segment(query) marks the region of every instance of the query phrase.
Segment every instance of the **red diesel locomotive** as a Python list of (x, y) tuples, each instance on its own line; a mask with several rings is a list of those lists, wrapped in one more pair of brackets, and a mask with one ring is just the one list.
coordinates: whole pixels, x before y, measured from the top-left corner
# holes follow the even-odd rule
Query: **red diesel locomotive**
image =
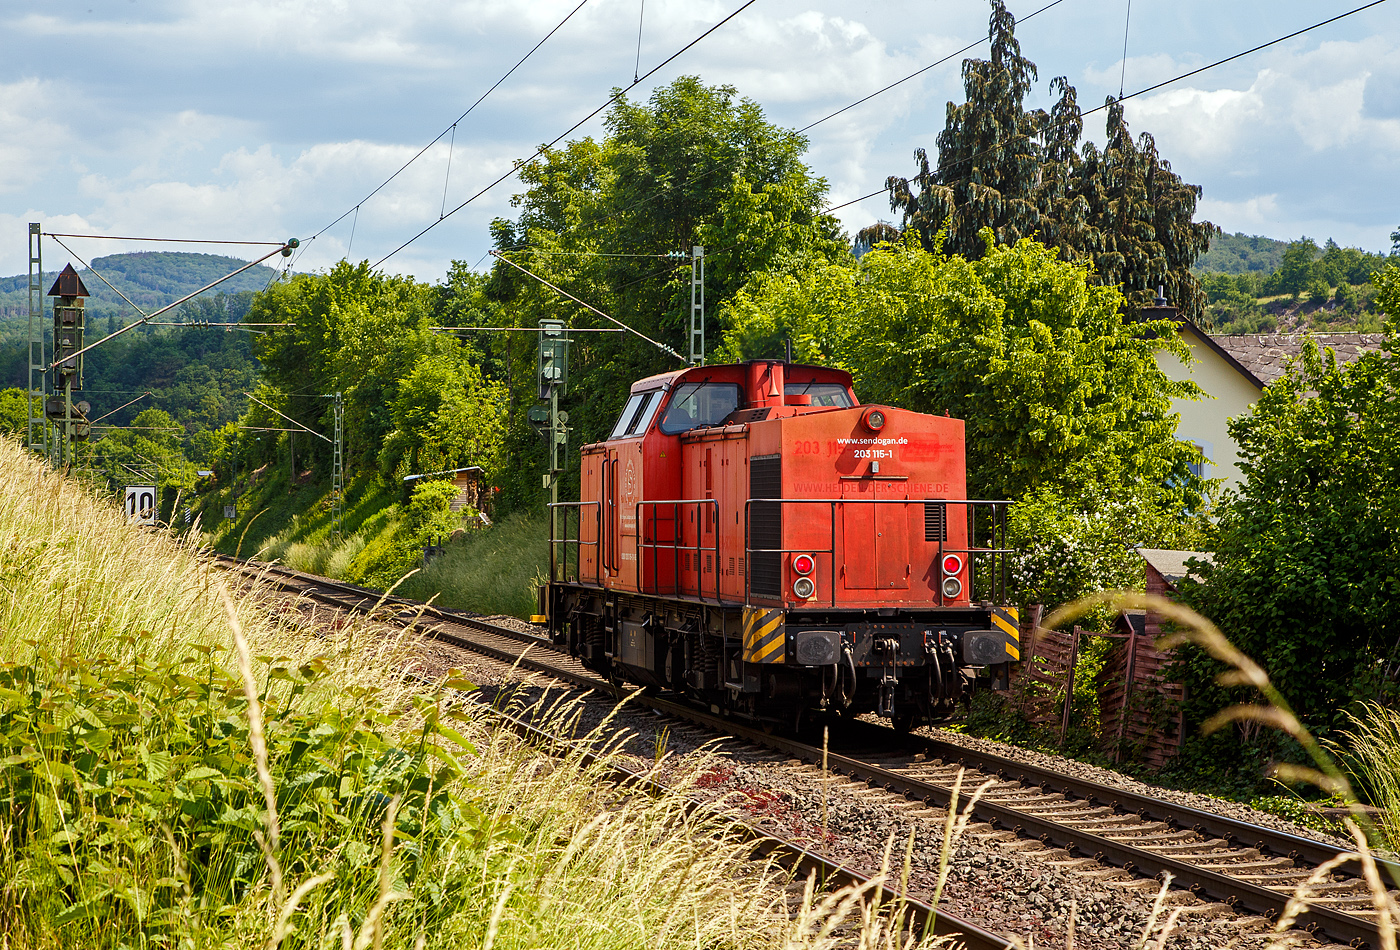
[(766, 722), (791, 722), (808, 710), (881, 713), (903, 727), (948, 716), (980, 668), (1002, 680), (1019, 653), (1016, 611), (1002, 604), (1006, 590), (1005, 503), (967, 500), (963, 421), (857, 402), (849, 373), (764, 359), (744, 364), (697, 367), (638, 380), (608, 439), (582, 448), (580, 501), (557, 505), (549, 582), (542, 594), (551, 636), (589, 667), (616, 679), (682, 692), (720, 709)]

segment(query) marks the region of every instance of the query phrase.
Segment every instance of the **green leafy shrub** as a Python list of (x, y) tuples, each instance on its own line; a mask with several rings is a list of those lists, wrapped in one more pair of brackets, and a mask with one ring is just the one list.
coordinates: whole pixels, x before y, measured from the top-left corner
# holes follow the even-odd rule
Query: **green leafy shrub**
[[(269, 842), (266, 802), (252, 761), (248, 703), (242, 683), (222, 671), (216, 651), (200, 647), (181, 661), (117, 660), (105, 654), (78, 660), (36, 646), (31, 660), (0, 665), (0, 798), (9, 821), (2, 844), (7, 884), (0, 899), (0, 913), (12, 929), (83, 933), (100, 924), (103, 945), (119, 946), (139, 935), (153, 944), (175, 946), (179, 935), (232, 914), (266, 887), (271, 848), (283, 878), (294, 882), (329, 871), (324, 894), (358, 929), (371, 909), (383, 821), (393, 801), (394, 833), (410, 845), (398, 849), (400, 878), (411, 889), (421, 870), (444, 848), (474, 847), (510, 829), (485, 816), (470, 798), (458, 757), (475, 751), (428, 708), (417, 733), (393, 738), (386, 715), (375, 711), (374, 691), (354, 688), (340, 695), (341, 704), (313, 706), (297, 701), (325, 670), (322, 662), (273, 662), (261, 698), (281, 839)], [(426, 890), (420, 913), (432, 913), (432, 890)]]
[(503, 614), (527, 618), (538, 611), (537, 588), (548, 571), (548, 515), (517, 513), (482, 531), (471, 531), (448, 544), (444, 553), (406, 581), (397, 591), (405, 596), (488, 614)]
[(461, 517), (450, 510), (450, 502), (458, 495), (458, 489), (451, 482), (443, 480), (423, 480), (415, 485), (399, 522), (391, 537), (384, 541), (368, 543), (356, 560), (364, 566), (365, 583), (378, 589), (389, 589), (421, 564), (425, 547), (442, 543), (461, 523)]
[[(1081, 497), (1070, 497), (1049, 488), (1032, 492), (1012, 506), (1009, 518), (1011, 545), (1015, 551), (1012, 562), (1013, 597), (1020, 603), (1057, 607), (1097, 591), (1142, 589), (1144, 578), (1142, 560), (1136, 549), (1142, 547), (1193, 549), (1205, 543), (1210, 528), (1202, 517), (1184, 518), (1154, 505), (1152, 497), (1138, 497), (1131, 491), (1086, 491)], [(1090, 626), (1103, 626), (1110, 615), (1106, 607), (1093, 612)]]

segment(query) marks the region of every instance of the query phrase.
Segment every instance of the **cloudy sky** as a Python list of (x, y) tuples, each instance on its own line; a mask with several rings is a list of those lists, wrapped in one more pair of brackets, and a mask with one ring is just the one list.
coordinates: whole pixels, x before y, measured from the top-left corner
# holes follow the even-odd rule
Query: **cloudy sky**
[[(654, 67), (743, 4), (743, 0), (588, 0), (527, 63), (393, 182), (368, 201), (361, 200), (451, 123), (580, 2), (571, 0), (0, 0), (0, 275), (25, 271), (26, 221), (42, 221), (45, 231), (238, 240), (318, 237), (296, 259), (297, 270), (323, 268), (346, 255), (374, 263), (605, 102), (610, 91)], [(1127, 110), (1133, 131), (1150, 131), (1177, 172), (1205, 189), (1199, 214), (1226, 229), (1286, 239), (1304, 235), (1382, 251), (1400, 222), (1400, 0), (1393, 1), (1133, 100)], [(797, 129), (986, 35), (986, 0), (759, 0), (636, 89), (635, 99), (682, 73), (735, 86), (781, 124)], [(1125, 0), (1063, 0), (1017, 28), (1024, 52), (1039, 66), (1038, 103), (1051, 77), (1066, 75), (1089, 105), (1118, 90), (1136, 91), (1361, 5), (1362, 0), (1136, 0), (1123, 59)], [(915, 147), (933, 147), (948, 99), (962, 100), (958, 57), (810, 131), (809, 163), (829, 184), (832, 205), (875, 191), (889, 174), (910, 174)], [(438, 280), (454, 259), (483, 267), (491, 218), (508, 214), (516, 183), (508, 179), (384, 262), (384, 269)], [(879, 196), (838, 211), (850, 231), (892, 214)], [(84, 240), (70, 247), (84, 258), (152, 246)], [(1022, 18), (1049, 0), (1009, 0)], [(61, 266), (62, 249), (48, 245), (45, 267)], [(1089, 117), (1088, 130), (1101, 136), (1102, 117)], [(599, 133), (597, 119), (575, 134)]]

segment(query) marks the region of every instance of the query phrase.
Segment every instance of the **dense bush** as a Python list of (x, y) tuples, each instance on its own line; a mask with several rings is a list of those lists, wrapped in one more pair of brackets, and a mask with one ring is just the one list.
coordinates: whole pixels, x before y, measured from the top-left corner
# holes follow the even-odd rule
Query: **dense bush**
[[(1258, 660), (1310, 729), (1324, 735), (1339, 726), (1349, 702), (1377, 696), (1386, 687), (1385, 664), (1396, 661), (1400, 628), (1400, 586), (1394, 566), (1400, 555), (1400, 427), (1400, 339), (1392, 322), (1385, 349), (1343, 366), (1311, 344), (1288, 373), (1266, 389), (1250, 414), (1230, 423), (1241, 452), (1244, 483), (1221, 509), (1215, 564), (1204, 568), (1204, 583), (1184, 586), (1188, 601), (1218, 624), (1242, 651)], [(1213, 680), (1220, 667), (1203, 654), (1187, 652), (1185, 664), (1189, 713), (1197, 722), (1239, 697)], [(1400, 312), (1400, 269), (1392, 266), (1378, 276), (1380, 302), (1393, 313)], [(1232, 738), (1246, 744), (1256, 731), (1243, 727)], [(1269, 755), (1287, 750), (1263, 748)]]
[[(1012, 506), (1009, 520), (1011, 543), (1015, 551), (1012, 564), (1013, 595), (1018, 603), (1060, 606), (1097, 591), (1143, 589), (1143, 564), (1138, 547), (1155, 547), (1194, 550), (1208, 544), (1209, 522), (1202, 517), (1185, 517), (1163, 511), (1131, 492), (1088, 491), (1076, 497), (1067, 497), (1050, 489), (1032, 492)], [(1102, 627), (1112, 620), (1105, 608), (1091, 615), (1090, 623)]]

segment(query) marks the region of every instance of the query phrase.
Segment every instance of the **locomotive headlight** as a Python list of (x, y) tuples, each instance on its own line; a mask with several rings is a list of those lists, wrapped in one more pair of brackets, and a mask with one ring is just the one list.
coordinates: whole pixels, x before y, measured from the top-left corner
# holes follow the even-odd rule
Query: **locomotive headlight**
[(799, 599), (806, 599), (811, 597), (815, 591), (815, 585), (813, 581), (810, 577), (803, 576), (798, 578), (793, 584), (793, 592)]
[(945, 575), (956, 575), (960, 573), (962, 569), (962, 560), (957, 554), (948, 554), (943, 557), (942, 564), (942, 570)]
[(872, 431), (879, 431), (884, 428), (887, 421), (886, 415), (884, 411), (878, 408), (871, 408), (865, 412), (862, 421), (865, 426)]
[(942, 584), (942, 590), (944, 597), (951, 599), (955, 599), (962, 593), (962, 582), (956, 577), (946, 577)]
[(815, 564), (814, 558), (810, 555), (806, 554), (799, 554), (792, 559), (792, 568), (797, 573), (804, 576), (809, 574), (814, 570)]

